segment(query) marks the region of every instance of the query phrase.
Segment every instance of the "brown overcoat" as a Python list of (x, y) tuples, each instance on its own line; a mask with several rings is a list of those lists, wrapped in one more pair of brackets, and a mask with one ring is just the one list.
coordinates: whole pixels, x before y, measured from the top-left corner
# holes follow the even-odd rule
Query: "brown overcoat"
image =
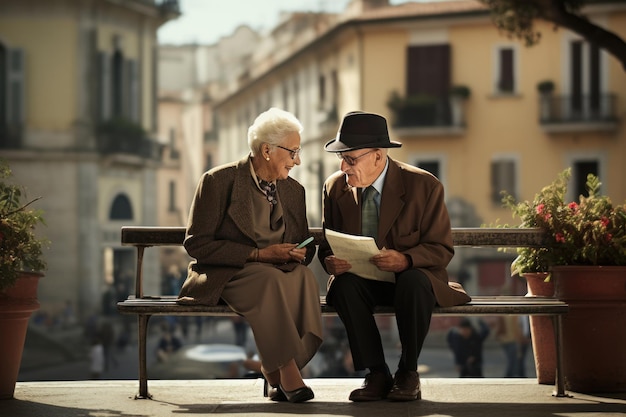
[[(250, 168), (251, 161), (248, 157), (239, 161), (215, 168), (203, 174), (198, 184), (190, 212), (184, 246), (190, 256), (195, 259), (189, 265), (187, 278), (179, 294), (178, 303), (191, 304), (216, 305), (225, 286), (232, 276), (243, 267), (252, 250), (256, 247), (252, 210), (253, 204), (250, 184), (254, 182)], [(282, 207), (285, 229), (283, 243), (298, 243), (306, 239), (309, 234), (306, 216), (305, 195), (304, 188), (295, 180), (289, 177), (284, 180), (277, 181), (277, 198)], [(305, 264), (310, 264), (315, 252), (315, 246), (309, 244)], [(293, 262), (275, 266), (283, 270), (293, 270), (299, 263)]]
[[(410, 256), (414, 267), (426, 273), (431, 282), (438, 305), (447, 306), (464, 304), (471, 300), (459, 283), (449, 282), (446, 268), (454, 253), (450, 222), (444, 200), (444, 189), (442, 184), (431, 174), (424, 170), (389, 158), (389, 164), (381, 197), (377, 245), (381, 248), (394, 249)], [(338, 171), (325, 181), (323, 195), (323, 227), (338, 231), (358, 235), (361, 231), (360, 189), (347, 185), (345, 173)], [(323, 266), (325, 257), (333, 253), (327, 243), (320, 246), (318, 256)], [(335, 278), (331, 276), (329, 286)]]

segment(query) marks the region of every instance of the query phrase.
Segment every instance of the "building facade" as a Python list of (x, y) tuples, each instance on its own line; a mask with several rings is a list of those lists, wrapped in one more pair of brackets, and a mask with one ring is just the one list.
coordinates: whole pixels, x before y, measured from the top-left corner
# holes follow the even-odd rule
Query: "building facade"
[(29, 196), (42, 196), (36, 206), (43, 211), (47, 226), (37, 231), (52, 241), (45, 254), (49, 267), (39, 287), (40, 309), (54, 316), (69, 300), (81, 317), (114, 309), (110, 303), (103, 305), (102, 294), (110, 294), (114, 303), (117, 291), (128, 293), (131, 289), (135, 254), (129, 249), (120, 247), (120, 225), (155, 224), (157, 220), (154, 198), (163, 145), (156, 140), (156, 30), (161, 24), (179, 15), (177, 2), (170, 0), (88, 1), (44, 0), (24, 2), (8, 0), (0, 3), (0, 145), (1, 157), (8, 161), (17, 182), (25, 186)]
[[(579, 35), (540, 20), (536, 24), (542, 35), (539, 44), (530, 47), (497, 31), (486, 8), (476, 0), (390, 5), (385, 1), (353, 0), (343, 15), (310, 38), (298, 35), (299, 25), (282, 25), (292, 36), (273, 36), (274, 53), (255, 57), (249, 78), (217, 104), (220, 151), (226, 161), (246, 155), (246, 128), (258, 113), (274, 105), (294, 112), (304, 124), (302, 165), (291, 172), (307, 189), (307, 207), (310, 225), (320, 225), (322, 180), (339, 167), (339, 160), (323, 151), (323, 144), (335, 135), (343, 114), (360, 109), (382, 114), (389, 120), (391, 137), (404, 145), (391, 151), (391, 157), (431, 170), (444, 184), (453, 226), (479, 226), (499, 221), (514, 223), (510, 212), (501, 206), (501, 191), (505, 190), (520, 199), (530, 199), (565, 168), (572, 167), (571, 199), (583, 191), (587, 173), (599, 174), (604, 192), (617, 202), (626, 201), (626, 169), (623, 163), (626, 152), (626, 73), (615, 58), (582, 39)], [(626, 39), (626, 2), (608, 2), (583, 9), (586, 18)], [(460, 279), (478, 268), (504, 270), (510, 258), (503, 262), (496, 253), (477, 263), (474, 256), (459, 250), (450, 269), (453, 276)], [(491, 283), (473, 283), (485, 292), (500, 291)], [(297, 46), (282, 40), (301, 39)]]

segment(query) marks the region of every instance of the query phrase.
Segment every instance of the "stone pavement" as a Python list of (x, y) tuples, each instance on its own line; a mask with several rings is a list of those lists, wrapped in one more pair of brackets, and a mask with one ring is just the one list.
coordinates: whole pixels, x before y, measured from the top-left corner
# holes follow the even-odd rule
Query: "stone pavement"
[(274, 403), (262, 397), (262, 379), (182, 380), (159, 380), (148, 383), (153, 400), (136, 400), (137, 381), (84, 381), (18, 382), (14, 399), (0, 401), (0, 416), (19, 417), (153, 416), (199, 416), (213, 414), (224, 416), (263, 416), (278, 415), (285, 417), (298, 415), (317, 416), (353, 416), (363, 417), (384, 416), (517, 417), (563, 417), (626, 416), (626, 394), (590, 395), (570, 393), (571, 397), (556, 398), (551, 395), (553, 387), (538, 384), (532, 379), (468, 379), (426, 378), (422, 379), (423, 401), (400, 403), (384, 401), (369, 403), (353, 403), (347, 400), (350, 391), (360, 385), (362, 379), (350, 378), (336, 379), (316, 378), (305, 381), (315, 390), (316, 399), (302, 404)]

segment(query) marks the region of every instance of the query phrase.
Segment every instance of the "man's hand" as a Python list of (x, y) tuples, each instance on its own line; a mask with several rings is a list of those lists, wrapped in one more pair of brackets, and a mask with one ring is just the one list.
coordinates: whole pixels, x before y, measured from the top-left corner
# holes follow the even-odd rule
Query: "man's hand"
[(348, 261), (338, 258), (332, 254), (331, 256), (327, 256), (324, 260), (325, 265), (328, 272), (333, 275), (337, 276), (349, 271), (352, 266)]
[(370, 260), (373, 264), (377, 266), (381, 271), (385, 271), (397, 273), (401, 272), (409, 268), (409, 262), (404, 254), (395, 250), (391, 249), (382, 249), (380, 254), (373, 256)]

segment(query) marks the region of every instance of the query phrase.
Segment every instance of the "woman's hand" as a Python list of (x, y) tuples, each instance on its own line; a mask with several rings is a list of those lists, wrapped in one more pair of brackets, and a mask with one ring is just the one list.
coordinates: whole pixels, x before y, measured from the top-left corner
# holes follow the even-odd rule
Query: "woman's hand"
[(292, 261), (299, 262), (299, 263), (303, 262), (306, 256), (306, 248), (296, 249), (297, 244), (287, 243), (282, 243), (268, 246), (259, 250), (258, 261), (277, 264), (286, 263)]

